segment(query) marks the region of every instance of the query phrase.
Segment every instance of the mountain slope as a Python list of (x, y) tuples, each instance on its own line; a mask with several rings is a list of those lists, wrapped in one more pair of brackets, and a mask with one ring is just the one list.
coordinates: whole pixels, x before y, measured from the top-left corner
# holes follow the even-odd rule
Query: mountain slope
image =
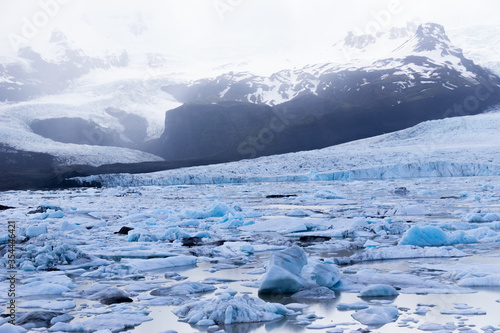
[(94, 69), (108, 69), (112, 67), (125, 67), (128, 62), (128, 54), (124, 51), (119, 54), (112, 54), (99, 58), (88, 56), (80, 49), (73, 48), (64, 35), (58, 31), (54, 31), (49, 44), (52, 54), (52, 59), (47, 59), (39, 53), (29, 47), (25, 47), (19, 50), (17, 58), (0, 58), (0, 102), (8, 102), (25, 101), (38, 96), (57, 93), (65, 89), (71, 81), (78, 78)]
[[(320, 148), (403, 129), (427, 120), (480, 113), (489, 107), (500, 102), (500, 78), (465, 58), (461, 50), (453, 46), (446, 35), (443, 27), (437, 24), (425, 24), (419, 26), (414, 35), (390, 53), (391, 57), (375, 61), (370, 65), (359, 68), (332, 64), (312, 66), (296, 71), (282, 71), (268, 78), (256, 77), (245, 73), (224, 75), (213, 80), (201, 80), (187, 86), (174, 85), (162, 88), (182, 100), (191, 102), (179, 108), (168, 112), (165, 121), (165, 130), (160, 140), (151, 143), (150, 151), (170, 161), (187, 157), (181, 150), (188, 151), (191, 158), (207, 158), (225, 161)], [(282, 101), (257, 119), (253, 116), (249, 104), (274, 104), (277, 100)], [(197, 148), (196, 142), (202, 138), (203, 145), (212, 149)], [(237, 124), (231, 120), (236, 116), (243, 120)], [(233, 101), (232, 107), (228, 108), (224, 101)], [(276, 99), (268, 99), (271, 93)], [(175, 148), (182, 143), (182, 149)]]

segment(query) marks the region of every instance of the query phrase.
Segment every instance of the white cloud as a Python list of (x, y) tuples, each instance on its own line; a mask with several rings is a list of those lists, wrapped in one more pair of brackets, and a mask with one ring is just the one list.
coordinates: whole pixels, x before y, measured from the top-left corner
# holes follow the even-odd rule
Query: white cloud
[[(215, 62), (244, 61), (248, 58), (267, 58), (282, 62), (290, 59), (290, 64), (331, 45), (351, 30), (365, 31), (373, 24), (383, 24), (386, 19), (391, 24), (400, 25), (418, 16), (422, 21), (433, 21), (444, 24), (448, 28), (485, 23), (500, 22), (500, 2), (495, 0), (482, 0), (471, 3), (443, 0), (343, 0), (140, 0), (64, 0), (68, 4), (60, 5), (60, 9), (47, 25), (41, 28), (36, 37), (29, 39), (29, 46), (41, 49), (48, 39), (53, 28), (57, 27), (67, 33), (83, 48), (96, 53), (123, 48), (131, 53), (158, 52), (170, 54), (197, 65), (204, 61)], [(24, 0), (13, 2), (3, 1), (0, 5), (0, 28), (3, 36), (0, 42), (0, 54), (7, 55), (13, 51), (6, 36), (13, 33), (21, 34), (24, 18), (32, 19), (33, 15), (42, 10), (41, 3), (49, 3), (63, 0)], [(399, 3), (398, 14), (385, 15), (394, 5)]]

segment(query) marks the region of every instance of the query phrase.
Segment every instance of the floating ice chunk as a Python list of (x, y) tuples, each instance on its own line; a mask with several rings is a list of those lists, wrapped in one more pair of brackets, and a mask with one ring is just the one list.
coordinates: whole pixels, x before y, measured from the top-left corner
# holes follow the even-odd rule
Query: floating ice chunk
[(361, 302), (347, 303), (341, 303), (337, 304), (337, 309), (340, 310), (359, 310), (369, 308), (369, 304), (367, 302), (359, 301)]
[(26, 247), (26, 252), (29, 253), (33, 266), (37, 267), (38, 270), (45, 270), (57, 265), (66, 265), (79, 258), (88, 257), (74, 246), (63, 242), (61, 241), (46, 241), (43, 246), (38, 246), (31, 244)]
[(192, 237), (205, 238), (212, 238), (213, 236), (210, 232), (206, 231), (203, 231), (199, 232)]
[(339, 191), (324, 190), (320, 190), (314, 194), (314, 197), (324, 199), (345, 199), (346, 197), (347, 196), (343, 193)]
[(9, 236), (9, 232), (5, 231), (6, 232), (1, 232), (0, 235), (0, 244), (7, 244), (9, 242), (10, 238)]
[(448, 236), (450, 244), (463, 244), (483, 242), (496, 242), (500, 241), (500, 235), (488, 227), (480, 227), (469, 230), (465, 231), (458, 230), (460, 231), (453, 232)]
[(125, 289), (130, 292), (136, 292), (147, 291), (152, 289), (156, 286), (152, 284), (145, 281), (139, 281), (134, 283), (133, 283), (126, 286)]
[(180, 228), (176, 227), (174, 227), (172, 228), (167, 229), (163, 236), (160, 238), (163, 240), (171, 241), (178, 240), (190, 237), (191, 236)]
[(419, 326), (418, 327), (419, 330), (426, 331), (440, 331), (445, 330), (445, 327), (442, 325), (437, 323), (427, 322), (428, 323), (424, 323)]
[(42, 307), (45, 302), (45, 301), (38, 300), (35, 300), (31, 301), (25, 301), (19, 304), (18, 307), (23, 308), (42, 308)]
[(329, 323), (331, 324), (315, 324), (306, 326), (307, 329), (322, 329), (333, 328), (337, 326), (337, 324), (333, 323)]
[(207, 212), (209, 217), (222, 217), (230, 213), (234, 216), (235, 214), (236, 216), (236, 211), (232, 208), (225, 204), (217, 201), (215, 201), (206, 209), (206, 213)]
[(494, 231), (487, 227), (476, 228), (471, 230), (463, 231), (461, 230), (447, 234), (443, 232), (440, 228), (433, 226), (421, 226), (415, 225), (404, 234), (399, 244), (402, 245), (430, 246), (438, 246), (458, 244), (466, 244), (482, 242), (495, 242), (500, 240), (500, 236)]
[(324, 286), (328, 288), (332, 287), (340, 281), (341, 274), (338, 268), (335, 264), (320, 263), (315, 265), (312, 271), (311, 278), (320, 286)]
[(201, 223), (197, 220), (187, 220), (177, 223), (177, 226), (182, 227), (198, 227), (200, 224)]
[(299, 291), (306, 282), (306, 280), (300, 276), (301, 270), (307, 263), (307, 256), (304, 250), (298, 246), (294, 246), (277, 253), (272, 254), (266, 273), (263, 277), (259, 289), (259, 293), (291, 293)]
[(444, 315), (486, 315), (486, 311), (483, 310), (478, 308), (474, 309), (475, 308), (472, 308), (468, 309), (459, 309), (445, 310), (441, 310), (440, 313)]
[(227, 278), (208, 277), (203, 280), (202, 283), (211, 284), (221, 284), (234, 282), (238, 281), (240, 280), (238, 280)]
[(147, 300), (140, 303), (141, 305), (145, 305), (149, 306), (150, 305), (155, 306), (159, 306), (163, 305), (170, 306), (174, 305), (175, 306), (181, 305), (184, 301), (184, 299), (180, 297), (154, 297), (153, 299)]
[(211, 285), (196, 282), (187, 281), (185, 282), (166, 287), (159, 288), (152, 290), (150, 294), (154, 296), (178, 296), (191, 294), (198, 293), (210, 292), (216, 290), (217, 288)]
[(416, 215), (426, 215), (430, 213), (428, 209), (423, 205), (419, 204), (414, 205), (400, 206), (395, 209), (395, 215), (411, 216)]
[(389, 285), (379, 284), (373, 284), (375, 285), (371, 285), (360, 291), (359, 297), (388, 297), (395, 296), (399, 295), (395, 288)]
[(254, 254), (255, 250), (256, 249), (252, 248), (254, 247), (248, 244), (247, 244), (240, 246), (240, 251), (245, 253), (249, 255)]
[(53, 318), (58, 316), (62, 313), (50, 311), (33, 311), (26, 313), (20, 314), (17, 318), (15, 322), (18, 325), (22, 326), (27, 329), (35, 328), (40, 327), (46, 327), (50, 326), (50, 323)]
[[(128, 243), (129, 242), (155, 242), (158, 240), (157, 236), (145, 230), (141, 229), (134, 229), (136, 230), (129, 231), (127, 238)], [(169, 240), (171, 239), (166, 239)]]
[(472, 223), (477, 222), (475, 223), (481, 222), (485, 222), (482, 215), (477, 213), (469, 213), (463, 216), (462, 216), (461, 220), (464, 222)]
[(475, 222), (478, 223), (483, 222), (487, 222), (500, 221), (500, 214), (498, 213), (486, 212), (477, 211), (475, 212), (471, 212), (464, 215), (461, 219), (463, 222), (467, 222), (471, 223)]
[(52, 310), (60, 310), (71, 309), (76, 307), (76, 303), (74, 301), (68, 300), (66, 301), (61, 301), (49, 302), (42, 305), (41, 307), (45, 309)]
[(132, 302), (132, 300), (127, 293), (120, 289), (115, 287), (109, 287), (99, 291), (89, 296), (88, 299), (93, 300), (99, 300), (103, 304), (107, 305), (126, 302)]
[(50, 332), (85, 332), (85, 328), (86, 329), (84, 324), (80, 322), (68, 323), (59, 322), (54, 325), (47, 330)]
[(47, 218), (62, 218), (66, 216), (62, 211), (58, 210), (53, 212), (48, 212), (48, 214)]
[(236, 211), (232, 208), (223, 203), (215, 201), (208, 207), (200, 211), (192, 210), (187, 210), (182, 213), (180, 217), (187, 219), (203, 219), (211, 217), (222, 217), (230, 213), (234, 216), (236, 215)]
[(76, 223), (71, 223), (67, 221), (63, 221), (61, 224), (60, 229), (60, 231), (64, 231), (83, 232), (87, 232), (88, 230), (84, 226), (75, 224)]
[(175, 309), (173, 313), (179, 317), (183, 318), (189, 323), (196, 324), (203, 320), (212, 320), (218, 325), (223, 324), (228, 325), (238, 323), (259, 322), (270, 321), (281, 318), (285, 315), (293, 315), (297, 313), (287, 309), (282, 304), (267, 303), (263, 300), (245, 295), (241, 297), (233, 297), (228, 294), (223, 294), (217, 299), (210, 299), (189, 303)]
[(85, 332), (92, 332), (102, 330), (109, 330), (113, 332), (118, 332), (123, 331), (128, 328), (131, 328), (137, 326), (146, 321), (154, 320), (152, 318), (147, 316), (147, 315), (135, 313), (122, 313), (118, 312), (116, 313), (104, 314), (95, 316), (90, 319), (83, 322)]
[(326, 287), (317, 287), (315, 288), (303, 290), (293, 294), (291, 297), (297, 299), (308, 299), (321, 300), (334, 299), (336, 298), (335, 293), (335, 292), (330, 289)]
[(380, 246), (381, 244), (372, 240), (368, 239), (363, 246), (363, 247), (368, 248), (375, 248)]
[(424, 315), (429, 311), (429, 309), (425, 307), (421, 306), (419, 306), (419, 308), (418, 306), (414, 312), (415, 314)]
[(173, 257), (164, 258), (142, 259), (133, 259), (125, 258), (121, 260), (121, 264), (143, 271), (167, 268), (185, 266), (195, 265), (197, 260), (196, 257), (190, 256), (177, 256)]
[(299, 224), (294, 225), (290, 227), (285, 230), (284, 229), (284, 233), (290, 233), (303, 232), (308, 231), (308, 230), (307, 226), (303, 223), (299, 223)]
[(52, 318), (50, 322), (51, 325), (53, 325), (59, 322), (69, 322), (75, 318), (71, 315), (67, 313), (65, 313), (58, 316)]
[(500, 285), (500, 274), (490, 274), (492, 275), (488, 275), (480, 277), (470, 277), (461, 279), (458, 283), (459, 286), (466, 287), (499, 287)]
[(357, 312), (351, 315), (356, 320), (365, 325), (383, 325), (396, 320), (400, 314), (397, 308), (389, 306), (387, 307), (374, 307), (357, 311)]
[(306, 211), (302, 210), (294, 210), (285, 214), (288, 216), (293, 217), (303, 217), (310, 216), (310, 213)]
[(213, 320), (209, 319), (201, 319), (203, 320), (199, 320), (196, 324), (199, 326), (211, 326), (215, 325), (215, 322)]
[(0, 326), (0, 333), (23, 333), (27, 332), (27, 330), (20, 326), (13, 325), (9, 323), (7, 323)]
[(452, 247), (418, 247), (407, 245), (401, 245), (397, 246), (385, 247), (371, 249), (364, 251), (360, 251), (348, 258), (335, 258), (336, 264), (350, 263), (354, 263), (373, 260), (394, 259), (422, 258), (443, 257), (463, 257), (467, 256), (464, 252)]
[(399, 245), (405, 245), (428, 246), (441, 246), (449, 244), (448, 240), (448, 236), (440, 228), (433, 226), (423, 226), (415, 225), (407, 231), (405, 233), (399, 243)]
[(38, 236), (42, 234), (46, 234), (47, 232), (47, 226), (43, 225), (35, 226), (32, 225), (27, 227), (25, 233), (26, 233), (26, 237), (31, 238)]
[(19, 296), (25, 296), (46, 295), (59, 295), (70, 290), (69, 288), (63, 285), (50, 283), (38, 282), (33, 282), (35, 283), (30, 283), (22, 286), (22, 288), (19, 293)]

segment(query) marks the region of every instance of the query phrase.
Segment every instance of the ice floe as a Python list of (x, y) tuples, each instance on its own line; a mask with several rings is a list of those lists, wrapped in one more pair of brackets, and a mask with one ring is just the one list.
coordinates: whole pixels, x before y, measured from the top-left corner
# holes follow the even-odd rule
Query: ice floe
[(392, 306), (382, 307), (377, 306), (366, 309), (359, 310), (351, 315), (354, 319), (365, 325), (382, 325), (386, 324), (390, 322), (396, 321), (400, 314), (397, 308)]
[(360, 297), (388, 297), (395, 296), (399, 295), (395, 288), (389, 285), (379, 284), (374, 284), (367, 287), (360, 291), (359, 296)]
[(224, 292), (219, 298), (192, 302), (182, 306), (174, 310), (174, 314), (192, 324), (206, 324), (207, 319), (216, 324), (223, 324), (228, 325), (236, 323), (242, 323), (268, 321), (279, 319), (286, 315), (292, 315), (297, 313), (288, 309), (283, 305), (275, 303), (267, 303), (263, 300), (246, 295), (234, 297)]
[(154, 296), (176, 296), (193, 294), (197, 293), (201, 293), (210, 292), (216, 290), (217, 288), (211, 285), (201, 283), (197, 282), (184, 282), (182, 283), (176, 284), (168, 287), (164, 287), (152, 290), (150, 294)]
[(259, 289), (259, 293), (291, 293), (299, 291), (305, 284), (306, 280), (301, 275), (302, 268), (307, 264), (307, 256), (303, 249), (296, 246), (281, 251), (277, 253), (273, 253), (265, 274), (262, 279)]

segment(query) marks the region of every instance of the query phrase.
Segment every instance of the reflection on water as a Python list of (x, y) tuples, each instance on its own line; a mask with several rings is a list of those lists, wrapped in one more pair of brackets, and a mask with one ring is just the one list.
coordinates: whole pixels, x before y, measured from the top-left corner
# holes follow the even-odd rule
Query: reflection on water
[[(443, 325), (449, 322), (466, 327), (474, 327), (479, 328), (487, 325), (500, 326), (500, 319), (496, 314), (500, 308), (500, 304), (495, 301), (500, 298), (500, 288), (474, 288), (477, 293), (469, 294), (448, 294), (444, 295), (436, 294), (426, 295), (402, 294), (392, 298), (378, 298), (375, 302), (382, 300), (390, 301), (399, 308), (401, 314), (396, 322), (387, 324), (380, 327), (368, 327), (375, 332), (416, 332), (417, 327), (423, 323), (428, 322), (438, 323)], [(353, 303), (361, 300), (356, 293), (342, 292), (336, 291), (336, 299), (319, 301), (313, 300), (296, 300), (287, 295), (276, 294), (272, 295), (260, 295), (260, 298), (268, 302), (274, 302), (283, 304), (296, 303), (302, 303), (311, 306), (302, 310), (304, 314), (313, 312), (320, 318), (312, 323), (316, 325), (334, 325), (347, 331), (353, 331), (367, 327), (357, 322), (350, 316), (355, 312), (351, 310), (336, 310), (337, 303)], [(241, 293), (248, 293), (252, 296), (257, 297), (257, 289), (243, 286), (240, 283), (261, 277), (246, 274), (247, 269), (239, 268), (209, 273), (210, 263), (202, 263), (197, 267), (174, 269), (194, 281), (200, 281), (208, 277), (222, 277), (234, 279), (237, 281), (216, 285), (219, 289), (226, 286)], [(189, 332), (208, 332), (208, 327), (199, 327), (181, 322), (171, 311), (176, 307), (170, 306), (150, 306), (150, 316), (155, 320), (143, 324), (130, 331), (141, 333), (160, 332), (166, 330), (175, 330), (180, 333)], [(294, 315), (277, 321), (262, 323), (251, 323), (227, 325), (221, 325), (219, 329), (223, 329), (228, 333), (264, 333), (268, 332), (285, 333), (313, 332), (305, 327), (297, 324)], [(354, 269), (375, 268), (387, 271), (394, 269), (406, 270), (417, 263), (404, 260), (386, 260), (358, 264), (349, 267)], [(457, 261), (451, 261), (447, 258), (439, 258), (417, 259), (420, 264), (432, 263), (444, 264), (480, 262), (485, 263), (498, 263), (499, 259), (493, 256), (486, 257), (476, 256), (461, 258)], [(443, 315), (439, 312), (446, 310), (452, 310), (456, 303), (465, 303), (474, 308), (480, 308), (486, 311), (487, 315), (456, 316), (452, 315)], [(434, 305), (426, 307), (429, 311), (424, 315), (413, 313), (421, 304)], [(328, 328), (313, 330), (319, 333), (326, 333)], [(217, 297), (212, 293), (201, 297), (206, 298)], [(258, 258), (258, 266), (265, 258)], [(406, 328), (400, 325), (408, 325)]]

